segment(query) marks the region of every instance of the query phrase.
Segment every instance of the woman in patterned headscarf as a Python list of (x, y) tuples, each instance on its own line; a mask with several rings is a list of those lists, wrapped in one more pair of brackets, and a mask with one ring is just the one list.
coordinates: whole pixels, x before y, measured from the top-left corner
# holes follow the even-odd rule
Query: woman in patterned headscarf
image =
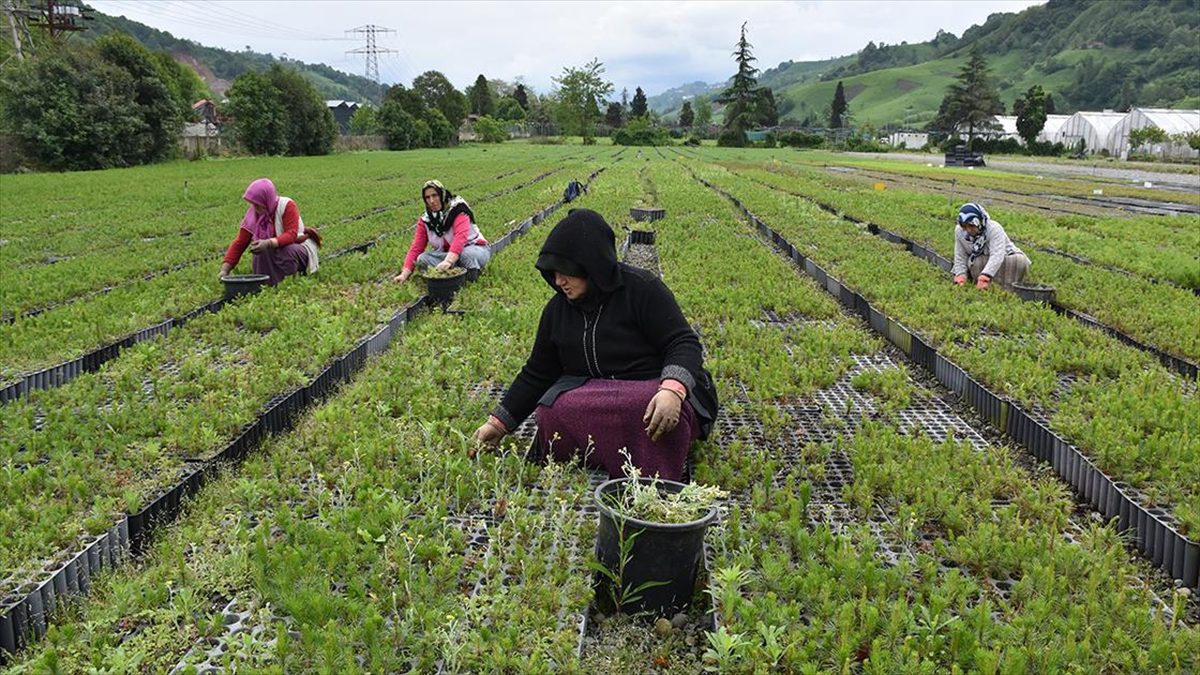
[(273, 182), (265, 177), (252, 182), (242, 196), (250, 205), (241, 223), (238, 234), (228, 249), (221, 267), (220, 276), (225, 277), (236, 267), (247, 247), (253, 255), (253, 273), (268, 275), (268, 285), (275, 285), (285, 277), (297, 273), (315, 273), (318, 267), (318, 248), (322, 240), (315, 229), (306, 229), (294, 200), (279, 196)]
[(966, 285), (969, 276), (976, 280), (976, 287), (982, 290), (987, 288), (993, 280), (1005, 287), (1022, 282), (1030, 267), (1030, 260), (1009, 238), (1000, 223), (991, 219), (985, 209), (977, 203), (966, 203), (960, 209), (955, 230), (955, 252), (952, 272), (956, 285)]
[[(448, 271), (456, 265), (466, 268), (473, 278), (490, 261), (491, 253), (487, 242), (474, 222), (474, 214), (465, 200), (451, 193), (438, 180), (429, 180), (423, 186), (421, 191), (426, 211), (417, 219), (413, 240), (400, 273), (393, 280), (400, 283), (407, 281), (417, 263), (443, 271)], [(431, 245), (433, 250), (425, 251)]]

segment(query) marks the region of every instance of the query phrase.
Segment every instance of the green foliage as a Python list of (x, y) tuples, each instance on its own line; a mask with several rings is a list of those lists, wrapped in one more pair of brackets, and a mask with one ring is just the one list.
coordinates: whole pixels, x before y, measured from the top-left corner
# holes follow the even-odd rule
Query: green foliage
[[(438, 71), (430, 70), (414, 78), (412, 85), (412, 90), (420, 95), (427, 109), (439, 111), (446, 121), (456, 130), (466, 118), (469, 108), (469, 102), (464, 94), (456, 89), (446, 76)], [(416, 114), (409, 110), (410, 114)]]
[(483, 74), (479, 74), (473, 84), (467, 88), (466, 95), (469, 101), (471, 114), (483, 116), (495, 114), (496, 110), (495, 98), (488, 80)]
[(705, 97), (696, 97), (694, 102), (695, 114), (695, 126), (704, 127), (712, 123), (712, 114), (713, 114), (711, 102)]
[(501, 143), (508, 140), (508, 134), (504, 126), (500, 121), (488, 116), (483, 116), (475, 124), (475, 131), (480, 141), (487, 143)]
[(839, 80), (830, 109), (830, 117), (829, 124), (831, 128), (841, 128), (843, 125), (843, 117), (847, 110), (847, 103), (844, 92), (843, 83)]
[(640, 86), (635, 89), (635, 93), (630, 103), (630, 107), (629, 114), (630, 118), (636, 118), (648, 116), (647, 100), (644, 92)]
[(508, 121), (520, 121), (525, 119), (526, 115), (526, 111), (514, 97), (504, 97), (498, 102), (496, 115), (497, 119)]
[(1018, 131), (1027, 147), (1032, 147), (1038, 135), (1044, 127), (1047, 117), (1045, 106), (1046, 97), (1045, 93), (1040, 85), (1033, 85), (1020, 100), (1016, 123)]
[(604, 66), (597, 58), (581, 67), (564, 67), (562, 75), (552, 79), (558, 87), (558, 117), (561, 125), (567, 133), (578, 134), (583, 137), (585, 144), (592, 140), (592, 122), (599, 117), (598, 103), (613, 92), (613, 83), (603, 80)]
[(747, 138), (744, 131), (733, 129), (726, 129), (718, 135), (717, 143), (719, 147), (745, 147), (747, 143)]
[(233, 84), (228, 93), (230, 107), (237, 119), (232, 127), (238, 141), (249, 153), (263, 155), (281, 155), (287, 151), (286, 118), (283, 111), (284, 102), (266, 75), (250, 72), (239, 77)]
[(194, 73), (162, 53), (154, 54), (130, 36), (112, 32), (88, 45), (47, 46), (23, 63), (14, 62), (2, 84), (5, 94), (0, 102), (0, 117), (20, 142), (29, 159), (54, 169), (85, 169), (135, 165), (160, 161), (175, 156), (181, 128), (194, 100), (208, 93)]
[(758, 71), (752, 64), (756, 60), (751, 51), (752, 45), (746, 40), (746, 24), (743, 22), (739, 40), (734, 54), (738, 68), (729, 85), (716, 100), (726, 105), (725, 116), (725, 126), (727, 130), (743, 132), (754, 127), (758, 123), (759, 96), (755, 77)]
[(203, 99), (212, 99), (213, 95), (208, 86), (193, 69), (176, 61), (169, 53), (160, 51), (151, 54), (155, 63), (160, 77), (167, 86), (176, 102), (183, 118), (189, 119), (193, 116), (192, 105), (196, 102)]
[(133, 101), (137, 108), (141, 127), (136, 133), (121, 139), (121, 143), (129, 148), (127, 152), (135, 159), (135, 163), (149, 163), (168, 158), (174, 154), (183, 120), (179, 105), (162, 77), (160, 68), (149, 51), (130, 36), (119, 34), (111, 34), (96, 41), (95, 46), (101, 58), (129, 73), (133, 79)]
[(670, 135), (666, 129), (653, 125), (647, 117), (634, 117), (625, 126), (614, 133), (612, 139), (614, 145), (637, 146), (651, 146), (670, 145)]
[(457, 127), (453, 126), (439, 110), (431, 109), (423, 121), (428, 125), (430, 132), (430, 147), (440, 148), (449, 147), (457, 141)]
[(951, 131), (959, 126), (967, 126), (968, 142), (973, 139), (976, 131), (995, 127), (994, 116), (1003, 113), (1004, 108), (991, 81), (988, 66), (980, 49), (977, 47), (972, 49), (968, 62), (963, 66), (955, 82), (949, 86), (937, 119), (933, 123), (934, 130)]
[(1148, 144), (1159, 144), (1164, 143), (1168, 140), (1168, 136), (1166, 132), (1160, 128), (1155, 126), (1147, 126), (1142, 128), (1129, 131), (1129, 143), (1131, 148), (1135, 151)]
[(332, 114), (313, 86), (296, 71), (275, 65), (264, 74), (248, 73), (238, 78), (228, 94), (235, 117), (234, 128), (238, 139), (247, 150), (254, 154), (285, 154), (295, 156), (329, 154), (338, 131)]
[(359, 107), (351, 118), (349, 124), (349, 128), (352, 135), (373, 135), (379, 133), (378, 111), (375, 107), (368, 105), (364, 105)]
[(389, 150), (405, 150), (416, 147), (417, 134), (416, 119), (406, 111), (398, 98), (390, 98), (385, 96), (384, 102), (380, 108), (378, 116), (378, 125), (380, 132), (385, 136)]
[(679, 118), (679, 125), (686, 128), (690, 128), (695, 121), (695, 114), (690, 101), (685, 101), (681, 108)]
[(812, 134), (799, 131), (791, 131), (782, 135), (779, 139), (780, 143), (786, 146), (799, 149), (808, 148), (817, 148), (824, 145), (824, 137), (817, 134)]
[(604, 119), (605, 124), (614, 129), (620, 128), (624, 123), (624, 109), (620, 103), (615, 101), (609, 103), (606, 109)]
[[(219, 79), (230, 81), (247, 72), (265, 72), (270, 66), (284, 61), (271, 55), (248, 50), (236, 51), (204, 46), (121, 16), (113, 16), (92, 10), (95, 20), (88, 25), (89, 29), (71, 38), (88, 42), (113, 33), (127, 33), (151, 50), (168, 53), (186, 61), (193, 60), (199, 64), (201, 72), (208, 68)], [(380, 93), (376, 83), (360, 75), (345, 73), (323, 64), (310, 64), (288, 59), (285, 65), (300, 72), (316, 89), (322, 99), (339, 99), (379, 103)], [(41, 31), (34, 31), (35, 36), (41, 35)]]

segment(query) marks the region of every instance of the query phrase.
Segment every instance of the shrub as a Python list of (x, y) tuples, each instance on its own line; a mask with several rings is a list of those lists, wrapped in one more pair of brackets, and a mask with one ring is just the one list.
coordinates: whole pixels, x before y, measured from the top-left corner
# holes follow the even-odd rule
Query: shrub
[(782, 135), (779, 140), (782, 145), (794, 148), (818, 148), (824, 146), (824, 136), (798, 131), (792, 131)]
[(653, 146), (670, 144), (669, 135), (665, 129), (653, 126), (651, 122), (644, 118), (634, 118), (624, 127), (618, 130), (613, 134), (612, 139), (614, 145), (634, 146)]
[(487, 143), (501, 143), (509, 139), (507, 132), (501, 123), (490, 116), (483, 116), (474, 125), (475, 132), (481, 141)]
[(745, 147), (747, 142), (744, 132), (737, 130), (730, 129), (722, 132), (718, 138), (717, 144), (721, 147)]

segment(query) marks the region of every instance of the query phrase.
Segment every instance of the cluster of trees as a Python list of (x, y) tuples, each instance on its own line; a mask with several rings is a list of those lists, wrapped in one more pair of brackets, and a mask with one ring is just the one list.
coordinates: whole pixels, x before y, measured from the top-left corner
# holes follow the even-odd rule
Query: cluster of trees
[(507, 125), (520, 122), (548, 123), (543, 103), (520, 82), (513, 84), (500, 80), (489, 80), (481, 73), (465, 91), (459, 91), (442, 72), (430, 70), (413, 79), (411, 88), (398, 84), (388, 88), (379, 107), (366, 106), (359, 108), (350, 122), (350, 132), (357, 135), (377, 134), (384, 136), (390, 149), (401, 150), (431, 147), (446, 147), (457, 142), (457, 132), (469, 115), (477, 117), (474, 126), (477, 137), (484, 142), (500, 142), (508, 138)]
[(237, 77), (228, 93), (233, 122), (230, 129), (245, 150), (254, 154), (281, 155), (322, 155), (331, 152), (338, 130), (332, 114), (312, 84), (297, 71), (274, 64), (264, 73), (248, 72)]
[(177, 153), (179, 134), (195, 100), (211, 95), (193, 70), (179, 64), (166, 52), (152, 52), (128, 35), (113, 33), (88, 44), (72, 43), (47, 43), (23, 62), (11, 61), (0, 79), (0, 127), (17, 139), (26, 160), (52, 170), (100, 169), (151, 163), (172, 157)]

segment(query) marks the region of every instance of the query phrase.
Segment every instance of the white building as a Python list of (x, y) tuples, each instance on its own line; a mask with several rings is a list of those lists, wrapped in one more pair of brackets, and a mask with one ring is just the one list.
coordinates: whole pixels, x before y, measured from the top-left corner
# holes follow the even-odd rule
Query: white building
[(1114, 152), (1109, 142), (1112, 130), (1127, 114), (1108, 110), (1102, 112), (1093, 112), (1081, 111), (1074, 114), (1064, 122), (1060, 130), (1060, 141), (1069, 149), (1073, 149), (1081, 138), (1085, 144), (1085, 151), (1089, 153), (1096, 153), (1106, 149), (1110, 155)]
[(928, 133), (920, 132), (913, 132), (899, 131), (891, 133), (888, 137), (888, 143), (893, 147), (898, 148), (902, 146), (907, 149), (918, 149), (922, 148), (928, 144)]
[(1169, 137), (1165, 143), (1157, 143), (1143, 149), (1153, 155), (1164, 157), (1195, 157), (1200, 153), (1189, 146), (1186, 140), (1181, 140), (1181, 136), (1200, 133), (1200, 110), (1179, 110), (1155, 108), (1134, 108), (1115, 125), (1110, 133), (1109, 145), (1110, 153), (1125, 160), (1134, 148), (1130, 147), (1130, 132), (1149, 127), (1159, 128)]
[(1037, 137), (1038, 142), (1052, 143), (1062, 142), (1061, 133), (1066, 121), (1072, 116), (1053, 114), (1047, 116), (1045, 123), (1042, 130)]

